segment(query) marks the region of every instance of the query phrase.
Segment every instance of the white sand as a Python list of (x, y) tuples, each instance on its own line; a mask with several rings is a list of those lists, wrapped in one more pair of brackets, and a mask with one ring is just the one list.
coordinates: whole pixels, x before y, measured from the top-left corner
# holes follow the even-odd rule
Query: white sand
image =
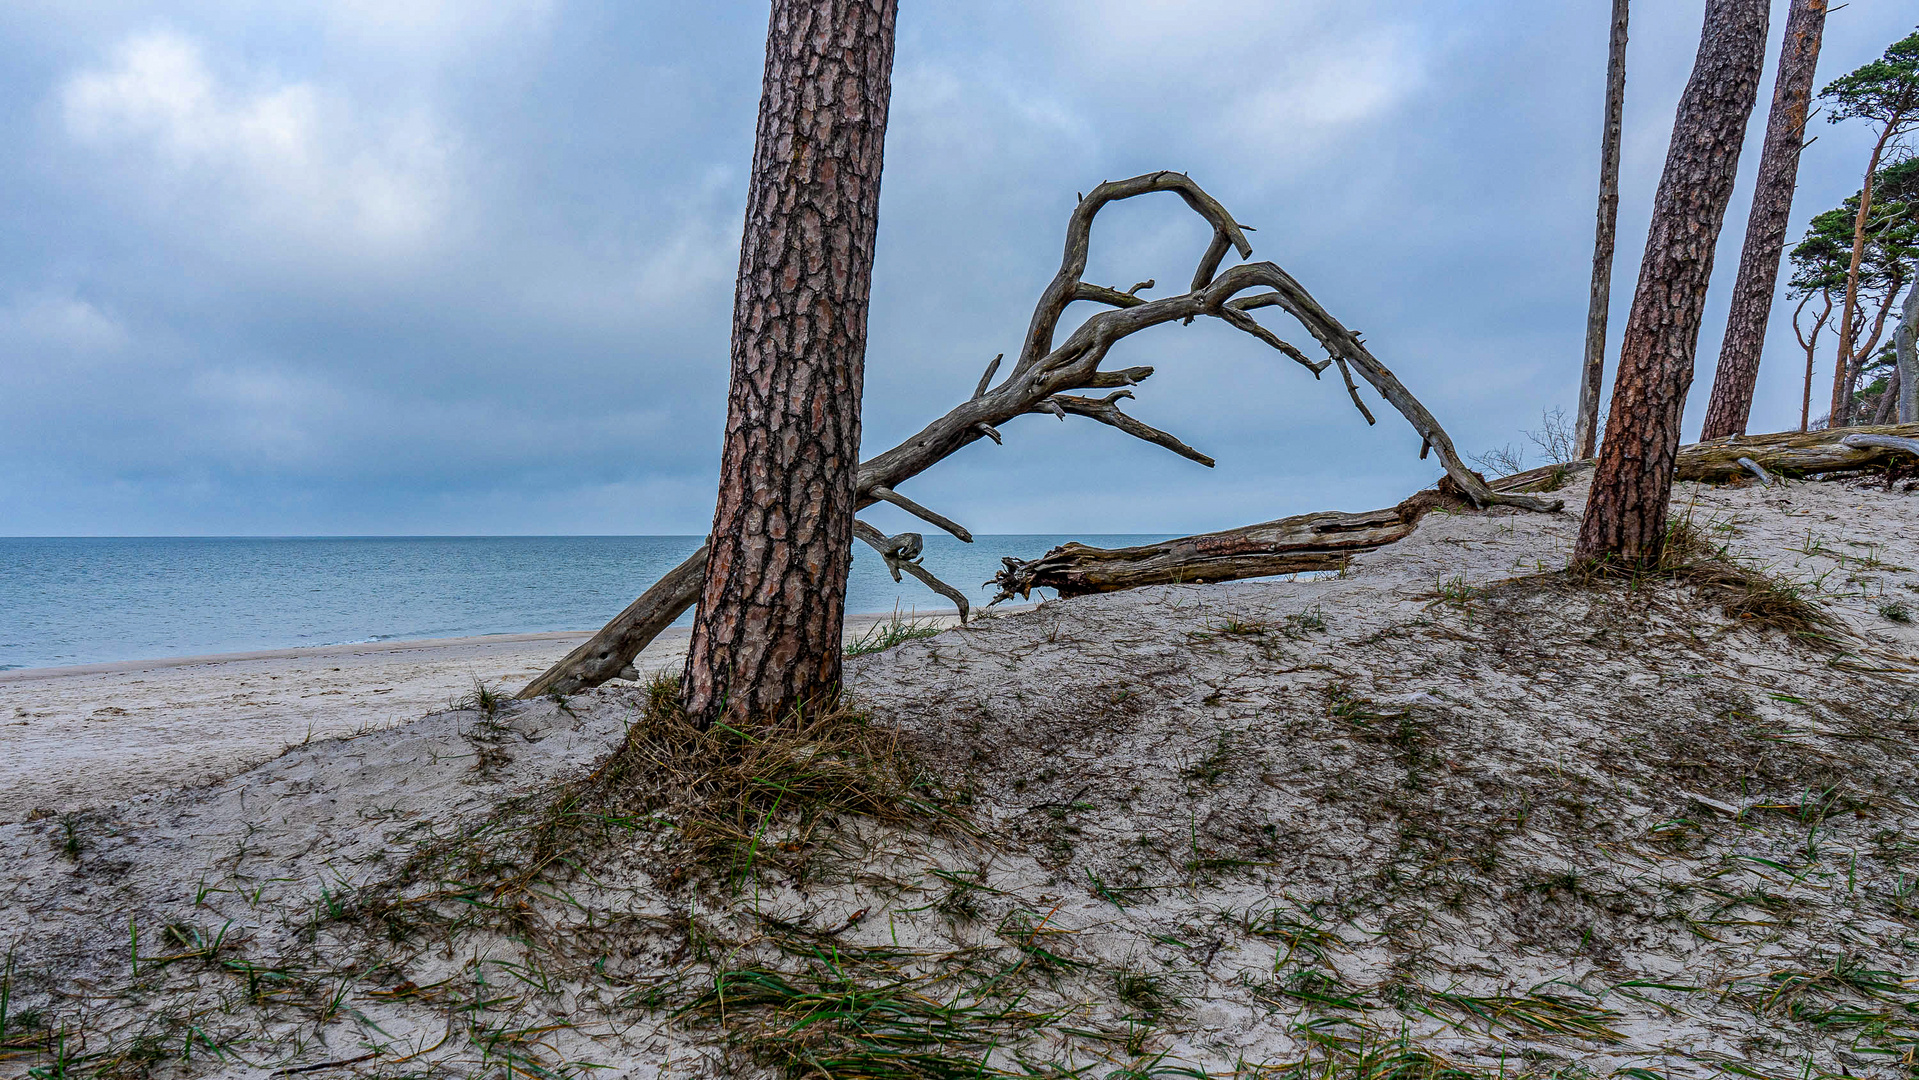
[[(576, 632), (382, 642), (0, 672), (0, 823), (18, 821), (35, 811), (63, 812), (125, 800), (142, 792), (220, 780), (271, 759), (290, 746), (390, 727), (442, 708), (471, 692), (478, 681), (513, 693), (588, 636)], [(644, 651), (636, 666), (646, 673), (682, 663), (690, 631), (673, 627)], [(850, 616), (849, 629), (855, 634), (891, 616)]]
[[(752, 875), (734, 890), (683, 875), (672, 816), (614, 819), (606, 835), (577, 824), (592, 865), (496, 894), (488, 860), (518, 856), (511, 799), (550, 792), (615, 747), (643, 703), (630, 686), (423, 719), (301, 749), (213, 785), (146, 796), (67, 818), (0, 826), (0, 950), (17, 953), (12, 999), (58, 1037), (16, 1063), (49, 1067), (51, 1049), (110, 1058), (167, 1049), (177, 1076), (497, 1075), (503, 1046), (556, 1073), (603, 1066), (603, 1076), (757, 1076), (745, 1040), (789, 1049), (837, 1030), (742, 998), (697, 1012), (722, 972), (764, 967), (839, 994), (845, 979), (944, 1007), (999, 1001), (1059, 1017), (1031, 1036), (1005, 1018), (963, 1013), (948, 1050), (1012, 1068), (1011, 1049), (1086, 1075), (1252, 1075), (1342, 1053), (1325, 1073), (1357, 1073), (1356, 1049), (1302, 1038), (1309, 1024), (1391, 1049), (1402, 1040), (1487, 1076), (1610, 1075), (1629, 1067), (1670, 1077), (1904, 1075), (1919, 1040), (1919, 917), (1910, 882), (1919, 879), (1919, 628), (1881, 612), (1919, 599), (1919, 498), (1838, 484), (1678, 488), (1675, 502), (1735, 557), (1806, 585), (1839, 622), (1831, 649), (1728, 619), (1709, 595), (1664, 583), (1497, 582), (1565, 564), (1584, 482), (1566, 489), (1567, 515), (1433, 513), (1402, 543), (1360, 556), (1342, 577), (1155, 588), (1056, 602), (855, 660), (848, 687), (918, 758), (965, 793), (966, 834), (883, 828), (856, 817), (810, 832), (804, 811), (759, 816)], [(39, 762), (126, 781), (122, 751), (96, 743), (91, 753)], [(152, 779), (185, 780), (193, 759), (162, 747)], [(514, 906), (470, 905), (459, 879)], [(257, 972), (286, 973), (286, 990), (249, 988)]]

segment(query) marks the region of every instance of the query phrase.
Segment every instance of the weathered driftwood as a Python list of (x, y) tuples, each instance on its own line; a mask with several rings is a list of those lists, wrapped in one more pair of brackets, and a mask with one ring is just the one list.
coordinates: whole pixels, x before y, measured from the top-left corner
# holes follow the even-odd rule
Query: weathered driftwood
[[(960, 525), (898, 494), (899, 485), (980, 438), (1001, 442), (1000, 424), (1033, 412), (1085, 416), (1209, 466), (1213, 460), (1179, 440), (1120, 412), (1117, 403), (1154, 370), (1147, 366), (1103, 371), (1100, 366), (1117, 342), (1151, 326), (1214, 317), (1260, 340), (1312, 371), (1316, 379), (1327, 367), (1338, 365), (1352, 399), (1371, 422), (1350, 375), (1354, 371), (1401, 413), (1439, 458), (1465, 499), (1477, 507), (1500, 503), (1540, 510), (1557, 510), (1556, 501), (1494, 491), (1461, 461), (1448, 436), (1430, 413), (1365, 346), (1360, 337), (1324, 310), (1296, 280), (1272, 262), (1242, 263), (1220, 270), (1228, 253), (1252, 254), (1243, 229), (1220, 204), (1183, 173), (1158, 172), (1100, 185), (1081, 198), (1070, 217), (1061, 268), (1042, 294), (1011, 372), (995, 385), (1002, 358), (991, 362), (972, 397), (895, 447), (861, 464), (857, 478), (858, 509), (884, 500), (968, 541), (971, 535)], [(1155, 192), (1173, 192), (1214, 228), (1187, 292), (1152, 300), (1138, 295), (1154, 283), (1143, 282), (1126, 291), (1083, 282), (1094, 218), (1109, 203)], [(591, 687), (618, 676), (643, 646), (697, 600), (706, 559), (704, 549), (665, 577), (598, 634), (521, 691), (522, 698)], [(1251, 311), (1276, 306), (1299, 322), (1328, 355), (1317, 362), (1252, 318)], [(1058, 326), (1067, 307), (1080, 300), (1106, 306), (1057, 343)], [(1071, 394), (1084, 389), (1121, 390), (1100, 400)]]
[(1055, 548), (1036, 560), (1003, 559), (1005, 568), (993, 579), (1000, 589), (994, 603), (1016, 596), (1028, 597), (1033, 588), (1052, 588), (1062, 597), (1123, 590), (1157, 584), (1199, 584), (1311, 571), (1340, 570), (1353, 554), (1391, 544), (1410, 534), (1427, 509), (1451, 501), (1429, 490), (1390, 508), (1357, 513), (1320, 512), (1219, 532), (1184, 537), (1155, 544), (1116, 549), (1096, 548), (1074, 542)]
[[(1034, 588), (1051, 588), (1064, 597), (1166, 584), (1218, 582), (1301, 572), (1340, 570), (1353, 554), (1392, 544), (1410, 534), (1426, 511), (1440, 505), (1468, 506), (1448, 477), (1438, 489), (1420, 493), (1392, 508), (1355, 513), (1319, 512), (1223, 531), (1121, 549), (1103, 549), (1070, 542), (1034, 560), (1003, 559), (1004, 568), (993, 580), (1001, 589), (994, 602), (1029, 595)], [(1860, 469), (1886, 464), (1903, 454), (1919, 455), (1918, 424), (1889, 427), (1756, 436), (1687, 445), (1678, 452), (1677, 475), (1682, 480), (1727, 480), (1752, 474), (1771, 486), (1767, 468), (1789, 475)], [(1489, 486), (1500, 493), (1526, 491), (1592, 466), (1588, 461), (1564, 465), (1550, 465), (1490, 481)]]
[[(704, 544), (694, 554), (665, 575), (591, 639), (577, 647), (521, 693), (525, 698), (556, 690), (566, 693), (583, 685), (596, 685), (621, 676), (641, 650), (693, 605), (701, 589), (708, 549)], [(555, 673), (575, 673), (591, 682), (562, 681), (554, 678)]]
[(1848, 435), (1842, 441), (1842, 445), (1855, 449), (1880, 448), (1892, 450), (1919, 457), (1919, 439), (1902, 437), (1889, 434), (1860, 433)]
[(924, 538), (919, 534), (910, 532), (887, 537), (866, 522), (855, 519), (855, 535), (877, 551), (881, 556), (896, 582), (900, 581), (903, 571), (955, 604), (962, 622), (966, 621), (970, 613), (970, 604), (965, 594), (944, 582), (919, 565)]
[(1737, 464), (1754, 475), (1757, 480), (1764, 486), (1770, 487), (1773, 482), (1772, 477), (1756, 462), (1749, 457), (1742, 456), (1737, 459)]
[(1919, 436), (1919, 423), (1733, 437), (1688, 445), (1679, 450), (1676, 462), (1676, 479), (1696, 481), (1726, 481), (1748, 472), (1740, 459), (1749, 459), (1772, 475), (1802, 476), (1883, 466), (1901, 457), (1901, 451), (1878, 440), (1885, 435), (1908, 441)]

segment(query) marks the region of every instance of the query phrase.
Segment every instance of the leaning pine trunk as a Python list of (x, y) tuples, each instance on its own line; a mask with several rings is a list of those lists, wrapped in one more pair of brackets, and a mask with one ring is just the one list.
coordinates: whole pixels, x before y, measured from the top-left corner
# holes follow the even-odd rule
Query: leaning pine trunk
[(843, 616), (854, 529), (864, 354), (898, 0), (773, 0), (733, 322), (731, 380), (716, 513), (683, 683), (687, 714), (699, 723), (765, 724), (836, 694), (841, 673)]
[(1828, 426), (1834, 428), (1847, 426), (1851, 419), (1854, 368), (1862, 351), (1854, 348), (1864, 320), (1859, 307), (1860, 270), (1866, 241), (1867, 224), (1873, 203), (1874, 183), (1886, 145), (1895, 131), (1895, 125), (1887, 124), (1872, 150), (1859, 197), (1859, 207), (1855, 218), (1853, 244), (1839, 324), (1838, 356), (1835, 366), (1831, 412)]
[(1609, 51), (1605, 123), (1602, 135), (1600, 187), (1587, 328), (1578, 410), (1574, 424), (1578, 458), (1592, 457), (1600, 424), (1598, 412), (1603, 376), (1619, 196), (1619, 177), (1628, 22), (1628, 0), (1613, 0)]
[(1828, 0), (1792, 0), (1760, 164), (1730, 311), (1701, 437), (1709, 440), (1746, 431), (1791, 210)]
[(1716, 243), (1735, 179), (1741, 145), (1762, 69), (1768, 14), (1767, 0), (1709, 0), (1695, 67), (1681, 99), (1666, 163), (1655, 201), (1645, 254), (1622, 346), (1606, 434), (1574, 558), (1586, 564), (1615, 559), (1634, 566), (1656, 561), (1661, 554), (1681, 420)]

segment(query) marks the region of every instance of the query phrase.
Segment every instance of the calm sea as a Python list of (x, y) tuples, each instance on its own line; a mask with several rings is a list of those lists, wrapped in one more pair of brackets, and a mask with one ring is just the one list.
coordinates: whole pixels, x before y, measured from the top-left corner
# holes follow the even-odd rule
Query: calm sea
[[(697, 548), (700, 538), (683, 536), (622, 537), (175, 538), (0, 538), (0, 670), (381, 640), (596, 629), (665, 572)], [(925, 565), (984, 606), (995, 590), (980, 586), (998, 569), (1001, 556), (1034, 557), (1069, 538), (1105, 547), (1149, 542), (1162, 536), (979, 535), (971, 546), (944, 535), (926, 535)], [(878, 556), (858, 545), (847, 605), (852, 612), (951, 608), (946, 601), (911, 579), (895, 585)]]

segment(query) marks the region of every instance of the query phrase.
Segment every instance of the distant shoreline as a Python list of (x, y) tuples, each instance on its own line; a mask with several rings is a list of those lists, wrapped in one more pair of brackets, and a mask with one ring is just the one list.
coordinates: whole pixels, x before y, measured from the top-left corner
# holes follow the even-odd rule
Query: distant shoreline
[[(104, 675), (271, 660), (308, 660), (335, 657), (366, 657), (418, 651), (439, 651), (488, 646), (512, 646), (543, 643), (577, 643), (588, 638), (594, 631), (568, 631), (488, 634), (457, 637), (401, 639), (204, 654), (54, 666), (26, 667), (0, 670), (0, 685), (88, 675)], [(848, 630), (859, 630), (892, 616), (890, 611), (847, 614)], [(669, 627), (655, 639), (654, 646), (677, 646), (690, 636), (690, 627)], [(953, 608), (903, 610), (902, 615), (918, 618), (948, 618), (957, 614)]]
[[(697, 548), (698, 537), (323, 538), (165, 538), (0, 539), (0, 680), (27, 671), (137, 662), (150, 664), (232, 654), (474, 637), (594, 631)], [(1108, 547), (1139, 543), (1136, 536), (976, 536), (972, 545), (942, 533), (925, 537), (925, 565), (944, 580), (962, 585), (969, 603), (983, 608), (997, 592), (987, 581), (1003, 570), (1003, 557), (1030, 559), (1070, 539)], [(849, 612), (881, 614), (894, 609), (951, 610), (951, 603), (911, 579), (896, 582), (875, 552), (855, 550), (844, 607)]]

